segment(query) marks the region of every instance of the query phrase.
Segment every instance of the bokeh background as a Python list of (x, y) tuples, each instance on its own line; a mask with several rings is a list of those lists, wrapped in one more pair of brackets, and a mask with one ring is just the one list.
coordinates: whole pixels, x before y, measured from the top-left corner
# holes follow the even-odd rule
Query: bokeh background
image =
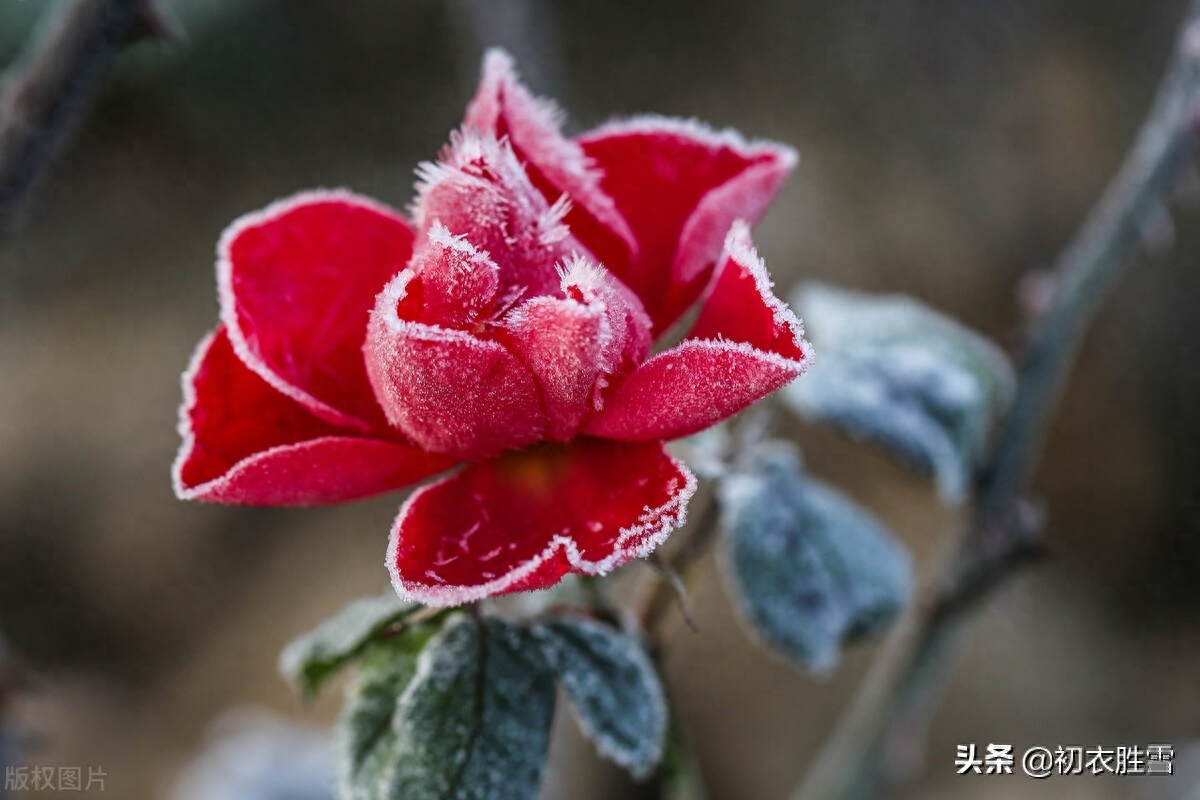
[[(279, 647), (354, 597), (384, 589), (383, 544), (400, 496), (317, 510), (251, 510), (178, 503), (169, 488), (180, 374), (196, 342), (216, 320), (212, 249), (222, 228), (237, 215), (309, 186), (347, 186), (402, 207), (410, 200), (415, 164), (433, 156), (459, 121), (486, 45), (512, 49), (529, 84), (567, 107), (574, 131), (638, 110), (698, 118), (797, 146), (803, 159), (756, 238), (781, 288), (811, 277), (869, 291), (906, 291), (1011, 345), (1019, 339), (1021, 277), (1052, 262), (1116, 168), (1150, 102), (1183, 12), (1183, 0), (937, 0), (585, 0), (569, 3), (546, 0), (161, 0), (187, 35), (171, 47), (149, 42), (127, 52), (97, 108), (29, 208), (18, 234), (0, 244), (0, 628), (35, 676), (11, 709), (33, 764), (103, 766), (108, 796), (132, 800), (167, 797), (229, 708), (264, 708), (319, 729), (336, 713), (338, 691), (303, 709), (274, 671)], [(1175, 744), (1181, 773), (1195, 770), (1200, 707), (1200, 210), (1183, 199), (1175, 218), (1172, 248), (1137, 263), (1093, 329), (1054, 426), (1037, 486), (1049, 506), (1054, 559), (1009, 587), (983, 614), (947, 688), (931, 737), (926, 771), (899, 796), (938, 798), (1186, 798), (1200, 780), (1088, 777), (1049, 780), (954, 775), (955, 744)], [(693, 597), (701, 632), (677, 631), (669, 661), (673, 695), (703, 761), (713, 800), (786, 797), (876, 652), (861, 646), (828, 678), (799, 675), (748, 642), (709, 568)], [(956, 518), (939, 507), (928, 482), (830, 433), (795, 426), (812, 472), (845, 486), (908, 542), (926, 571)], [(597, 762), (563, 718), (545, 798), (633, 797), (613, 770)], [(0, 0), (0, 64), (8, 63), (52, 2)]]

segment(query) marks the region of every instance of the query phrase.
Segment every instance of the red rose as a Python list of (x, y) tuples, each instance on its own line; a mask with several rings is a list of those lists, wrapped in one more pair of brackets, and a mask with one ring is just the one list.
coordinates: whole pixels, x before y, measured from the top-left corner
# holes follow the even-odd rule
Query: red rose
[[(452, 605), (496, 594), (551, 586), (569, 571), (598, 575), (650, 552), (683, 522), (695, 477), (664, 450), (663, 442), (704, 429), (773, 392), (803, 372), (811, 356), (797, 318), (776, 298), (743, 221), (758, 219), (795, 161), (790, 148), (711, 131), (697, 123), (649, 117), (613, 123), (571, 141), (560, 134), (556, 111), (518, 83), (507, 55), (490, 53), (478, 93), (438, 164), (423, 165), (411, 222), (379, 203), (338, 190), (304, 193), (237, 220), (222, 237), (217, 265), (222, 324), (201, 345), (184, 379), (183, 442), (173, 473), (180, 498), (259, 505), (300, 505), (343, 501), (403, 487), (460, 464), (462, 468), (414, 492), (398, 512), (387, 560), (398, 593), (430, 605)], [(682, 343), (653, 354), (653, 341), (699, 300), (699, 315)]]

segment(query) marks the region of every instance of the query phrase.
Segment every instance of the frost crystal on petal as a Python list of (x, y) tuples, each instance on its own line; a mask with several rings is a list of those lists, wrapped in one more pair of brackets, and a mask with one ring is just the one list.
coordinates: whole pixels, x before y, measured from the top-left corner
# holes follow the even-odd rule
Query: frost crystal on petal
[(574, 239), (562, 221), (566, 205), (551, 205), (534, 186), (508, 141), (470, 129), (455, 133), (439, 164), (421, 166), (413, 211), (419, 230), (426, 230), (436, 222), (489, 255), (500, 267), (499, 277), (502, 290), (518, 288), (533, 295), (551, 294), (556, 288), (555, 264), (574, 253), (585, 252), (585, 248)]
[[(562, 113), (521, 86), (509, 56), (492, 50), (464, 120), (436, 161), (420, 165), (410, 223), (384, 205), (341, 191), (300, 194), (236, 221), (219, 244), (218, 278), (222, 323), (187, 373), (175, 486), (179, 497), (219, 502), (290, 505), (337, 502), (402, 487), (467, 461), (461, 472), (418, 491), (402, 506), (387, 559), (399, 595), (433, 605), (453, 605), (496, 594), (546, 588), (570, 572), (598, 575), (650, 553), (683, 521), (696, 479), (662, 449), (662, 441), (701, 430), (755, 402), (804, 370), (809, 354), (797, 322), (777, 300), (744, 231), (720, 244), (734, 218), (757, 219), (794, 161), (789, 149), (645, 117), (570, 140), (561, 133)], [(654, 339), (710, 287), (693, 336), (678, 347), (650, 359)]]
[(695, 477), (656, 442), (636, 445), (581, 438), (562, 445), (545, 444), (475, 465), (415, 492), (401, 509), (392, 532), (388, 563), (398, 594), (428, 605), (456, 605), (496, 594), (545, 588), (558, 582), (568, 571), (601, 576), (630, 560), (648, 555), (685, 521), (687, 504), (696, 488)]
[(681, 343), (650, 358), (604, 394), (602, 410), (585, 424), (585, 432), (608, 438), (631, 441), (678, 438), (698, 432), (746, 408), (801, 375), (812, 361), (812, 351), (798, 319), (773, 293), (763, 263), (750, 245), (746, 226), (735, 223), (726, 239), (726, 249), (693, 328)]
[(406, 270), (380, 294), (369, 323), (365, 355), (368, 376), (389, 421), (428, 451), (466, 458), (488, 457), (506, 449), (530, 444), (540, 439), (545, 431), (545, 415), (533, 377), (528, 368), (500, 343), (475, 336), (468, 332), (413, 321), (402, 317), (399, 308), (407, 299), (412, 273)]

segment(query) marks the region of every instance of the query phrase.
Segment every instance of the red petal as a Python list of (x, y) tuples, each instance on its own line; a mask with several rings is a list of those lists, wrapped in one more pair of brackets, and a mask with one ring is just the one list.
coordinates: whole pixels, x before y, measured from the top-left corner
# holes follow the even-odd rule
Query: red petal
[(511, 314), (505, 325), (512, 350), (537, 378), (545, 404), (550, 439), (570, 439), (591, 408), (591, 400), (600, 371), (602, 335), (607, 326), (603, 306), (589, 305), (572, 300), (542, 296), (526, 302)]
[(573, 436), (586, 416), (593, 411), (598, 382), (610, 375), (627, 372), (643, 359), (650, 346), (649, 321), (635, 295), (603, 270), (579, 258), (567, 264), (561, 280), (564, 298), (545, 296), (532, 299), (514, 310), (505, 321), (505, 341), (537, 378), (547, 413), (550, 439), (565, 440)]
[(575, 232), (609, 268), (641, 296), (659, 333), (671, 325), (701, 294), (730, 225), (736, 219), (758, 221), (797, 159), (792, 149), (774, 143), (749, 143), (733, 132), (715, 132), (695, 122), (648, 116), (606, 125), (579, 138), (583, 150), (603, 172), (602, 186), (633, 229), (639, 254), (634, 262), (615, 261), (611, 246), (592, 241), (587, 230), (580, 228)]
[(478, 250), (462, 238), (454, 237), (444, 226), (435, 223), (427, 232), (424, 245), (417, 249), (410, 267), (420, 280), (423, 306), (420, 319), (428, 323), (458, 328), (474, 325), (491, 307), (499, 288), (499, 269), (487, 254)]
[(370, 321), (365, 351), (368, 375), (388, 420), (426, 450), (471, 459), (491, 457), (506, 449), (530, 444), (542, 438), (546, 424), (536, 384), (530, 371), (499, 342), (478, 338), (469, 332), (403, 319), (398, 310), (414, 273), (405, 269), (380, 295)]
[(201, 343), (184, 378), (185, 401), (181, 410), (180, 429), (183, 442), (173, 470), (175, 489), (179, 498), (253, 505), (303, 505), (344, 501), (403, 487), (454, 465), (451, 459), (430, 455), (401, 442), (362, 438), (319, 419), (295, 401), (278, 392), (240, 361), (223, 326)]
[(648, 555), (686, 518), (686, 506), (697, 485), (691, 473), (656, 443), (635, 445), (580, 439), (564, 445), (544, 445), (476, 465), (415, 492), (401, 509), (392, 532), (388, 561), (396, 590), (403, 596), (431, 606), (456, 605), (496, 594), (545, 588), (558, 582), (565, 573), (604, 574), (630, 560)]
[(609, 438), (634, 441), (678, 438), (701, 430), (744, 409), (793, 380), (807, 369), (813, 358), (798, 318), (771, 293), (771, 283), (761, 260), (751, 246), (745, 223), (736, 223), (727, 238), (726, 249), (694, 328), (682, 343), (648, 360), (604, 398), (604, 409), (584, 425), (585, 432)]
[(418, 240), (418, 250), (425, 246), (424, 233), (442, 225), (453, 235), (464, 236), (473, 246), (485, 252), (498, 265), (501, 290), (515, 289), (536, 295), (551, 292), (557, 285), (556, 263), (574, 251), (584, 249), (562, 224), (562, 206), (552, 206), (533, 184), (508, 142), (498, 142), (492, 134), (468, 129), (463, 133), (452, 133), (450, 146), (444, 149), (437, 164), (425, 163), (419, 169), (418, 195), (414, 205), (415, 222), (422, 233)]
[(502, 50), (492, 49), (485, 55), (481, 83), (465, 114), (464, 125), (502, 137), (507, 136), (517, 154), (525, 164), (533, 182), (551, 202), (566, 193), (574, 206), (566, 219), (572, 230), (589, 228), (626, 262), (636, 255), (637, 245), (629, 225), (615, 206), (612, 199), (600, 187), (600, 177), (577, 143), (562, 136), (560, 128), (561, 111), (550, 101), (535, 97), (520, 83), (510, 56)]
[(411, 254), (413, 234), (400, 215), (373, 201), (341, 191), (302, 193), (236, 220), (226, 231), (219, 246), (218, 277), (224, 322), (240, 359), (273, 386), (327, 421), (364, 431), (384, 421), (366, 378), (362, 350), (368, 316), (376, 296), (391, 277), (403, 269)]

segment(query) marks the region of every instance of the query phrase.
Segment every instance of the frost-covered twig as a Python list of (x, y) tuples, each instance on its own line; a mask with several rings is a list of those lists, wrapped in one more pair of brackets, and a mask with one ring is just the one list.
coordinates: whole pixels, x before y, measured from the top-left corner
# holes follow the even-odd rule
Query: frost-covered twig
[(160, 19), (152, 12), (151, 0), (73, 0), (42, 36), (34, 41), (22, 62), (7, 78), (0, 101), (0, 236), (10, 231), (26, 197), (45, 172), (92, 103), (122, 47), (144, 36), (165, 34)]
[(858, 697), (794, 795), (797, 800), (845, 800), (871, 797), (923, 748), (923, 736), (941, 684), (971, 610), (1043, 548), (1040, 521), (1023, 500), (1042, 450), (1046, 430), (1087, 328), (1125, 266), (1143, 245), (1150, 224), (1163, 215), (1163, 208), (1194, 154), (1200, 105), (1200, 0), (1194, 1), (1182, 25), (1174, 55), (1154, 103), (1122, 168), (1054, 268), (1056, 291), (1052, 304), (1036, 325), (1021, 370), (1016, 396), (976, 482), (977, 506), (929, 598), (897, 633), (867, 678)]

